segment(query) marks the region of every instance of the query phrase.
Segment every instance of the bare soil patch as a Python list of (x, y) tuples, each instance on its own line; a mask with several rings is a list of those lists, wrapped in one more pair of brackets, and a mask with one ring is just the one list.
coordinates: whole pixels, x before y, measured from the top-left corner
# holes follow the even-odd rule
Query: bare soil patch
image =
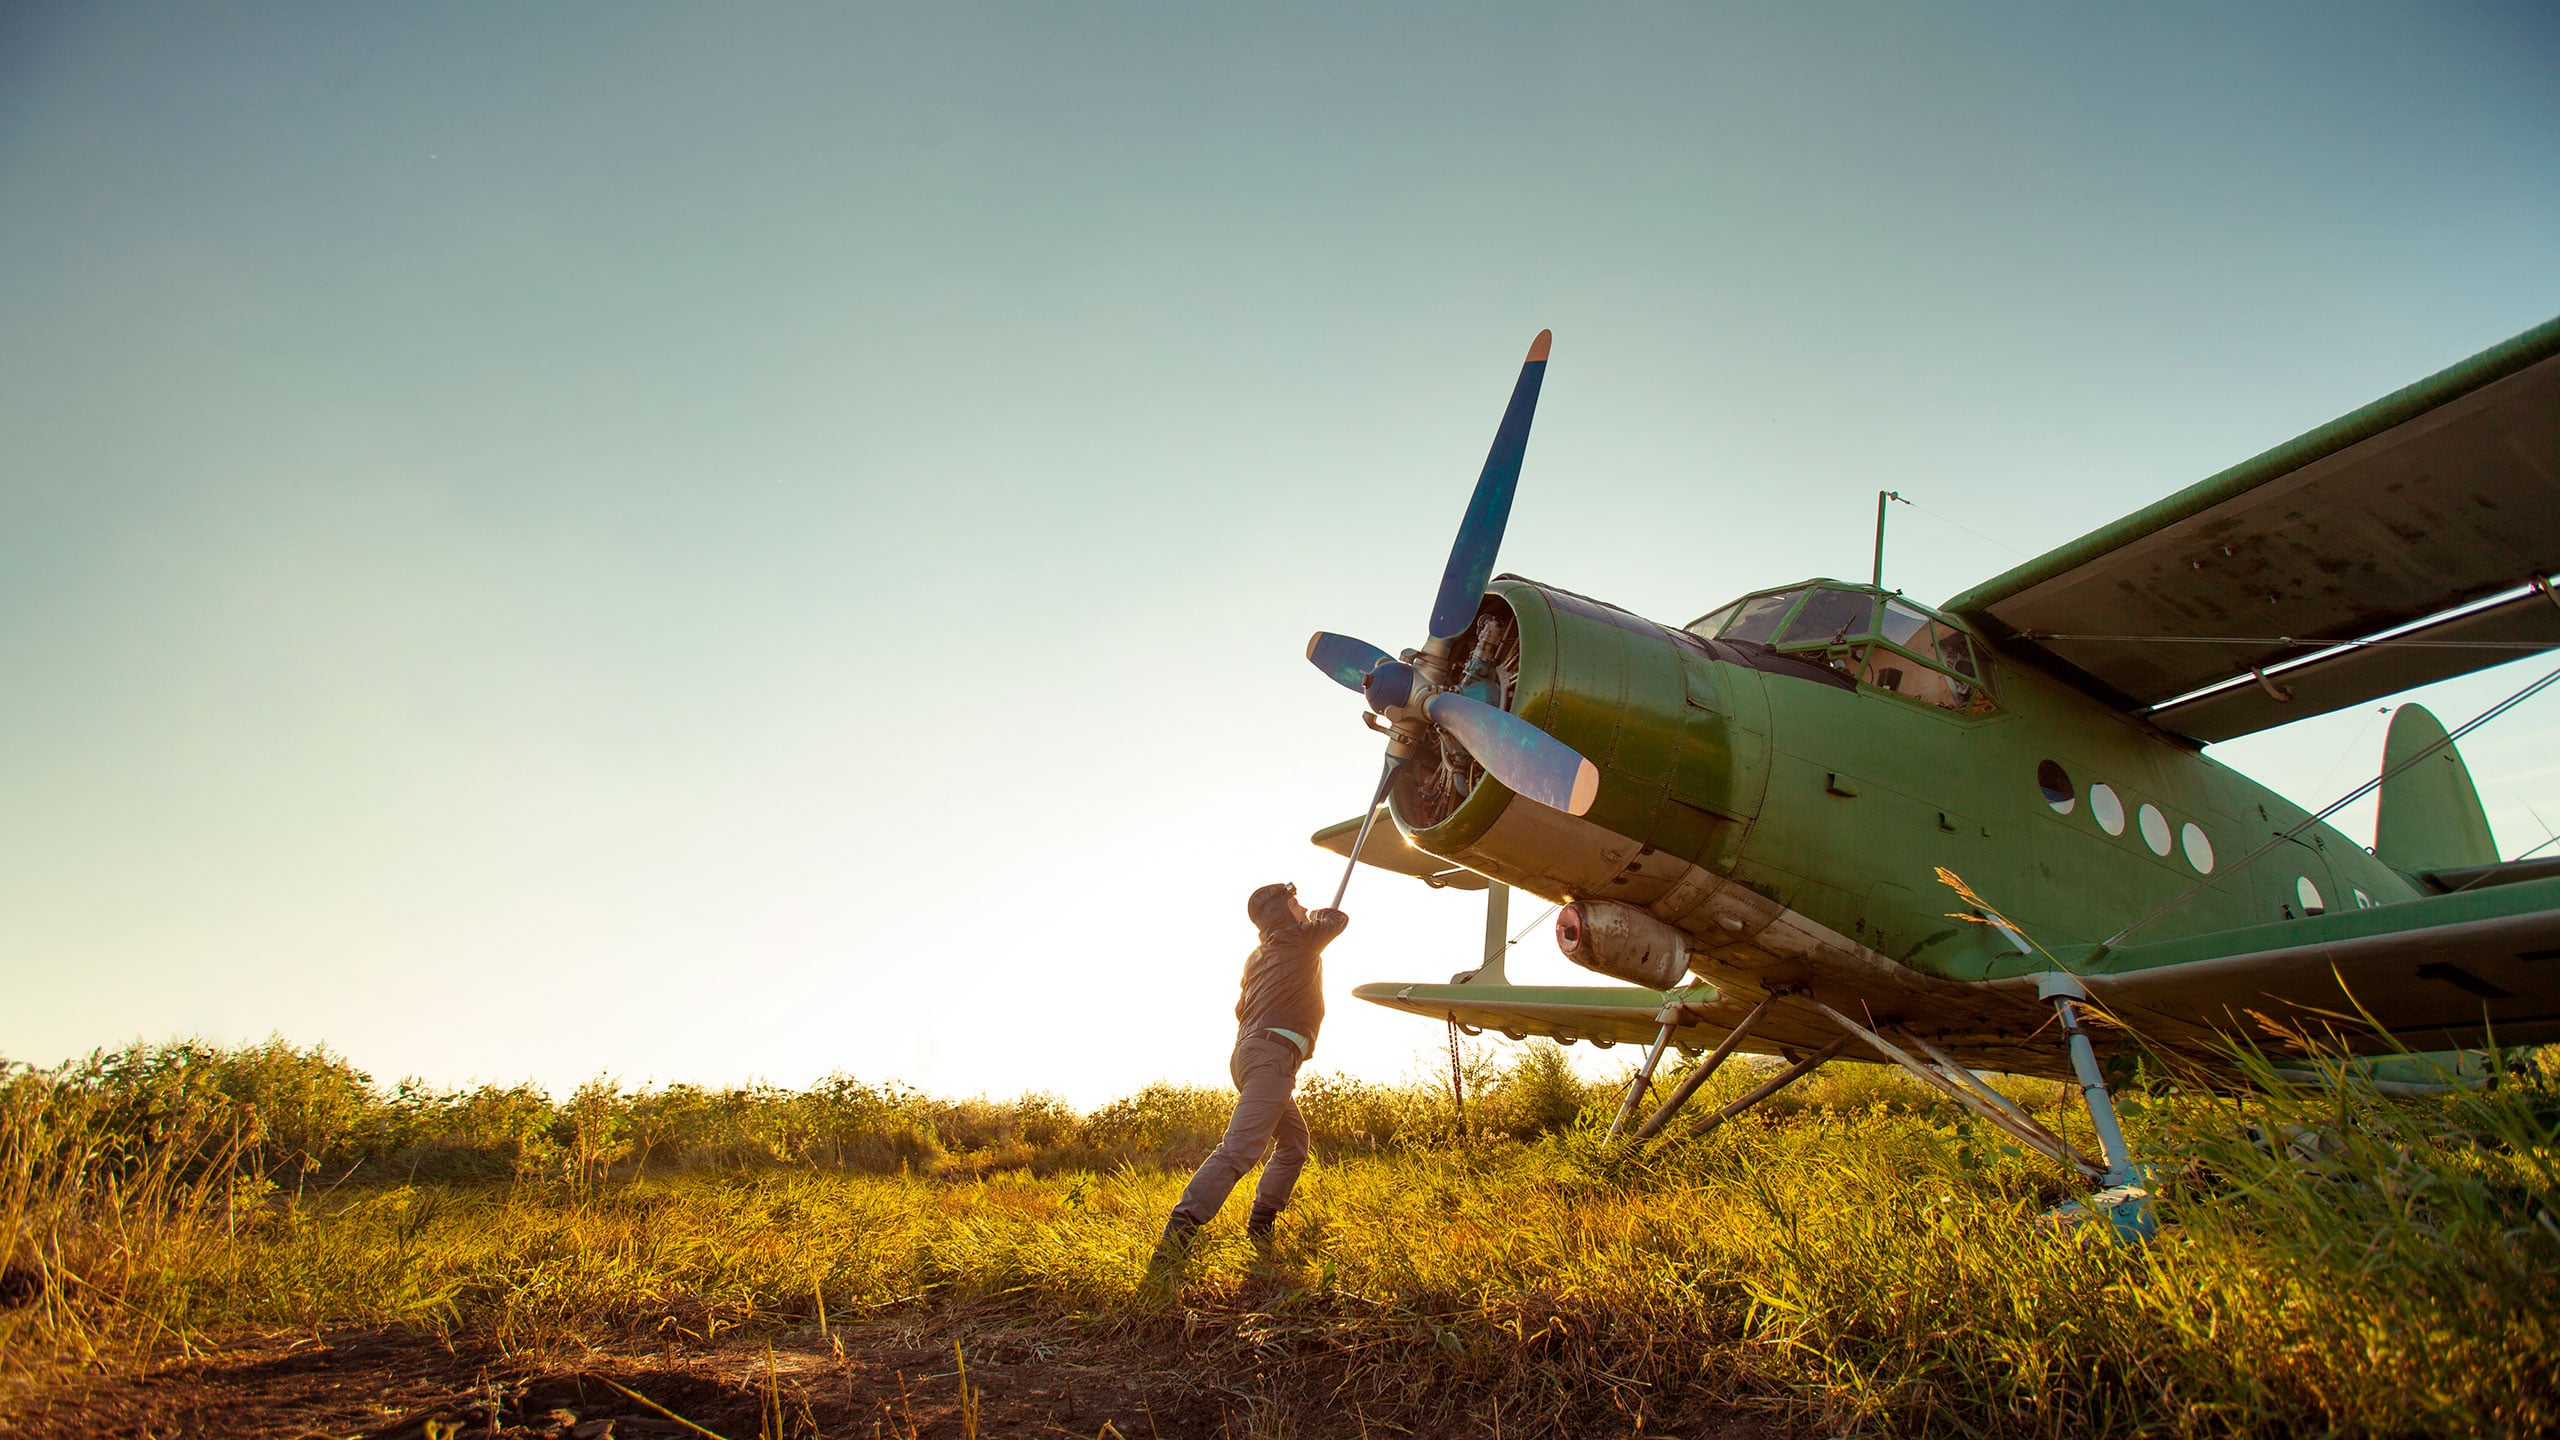
[[(428, 1335), (384, 1330), (263, 1337), (128, 1375), (78, 1374), (0, 1400), (0, 1437), (82, 1437), (403, 1440), (633, 1440), (710, 1435), (726, 1440), (821, 1436), (916, 1440), (971, 1436), (1067, 1436), (1159, 1440), (1287, 1434), (1308, 1437), (1414, 1434), (1410, 1426), (1325, 1405), (1307, 1392), (1310, 1376), (1241, 1369), (1212, 1326), (1176, 1325), (1141, 1338), (1065, 1328), (967, 1329), (956, 1356), (949, 1332), (911, 1322), (821, 1335), (809, 1332), (678, 1350), (618, 1349), (516, 1356), (452, 1347)], [(1676, 1433), (1718, 1440), (1774, 1440), (1789, 1428), (1766, 1412), (1738, 1414)], [(1556, 1433), (1552, 1423), (1503, 1426), (1497, 1420), (1434, 1433)], [(1618, 1415), (1575, 1434), (1659, 1434)]]
[(71, 1376), (0, 1406), (0, 1434), (16, 1437), (363, 1437), (367, 1440), (441, 1440), (445, 1437), (647, 1437), (699, 1435), (694, 1425), (730, 1440), (761, 1436), (1078, 1436), (1173, 1437), (1243, 1433), (1240, 1397), (1205, 1387), (1138, 1349), (1031, 1335), (964, 1339), (961, 1353), (916, 1334), (867, 1333), (822, 1340), (814, 1334), (684, 1351), (611, 1351), (515, 1357), (451, 1348), (429, 1336), (378, 1331), (259, 1339), (131, 1376)]

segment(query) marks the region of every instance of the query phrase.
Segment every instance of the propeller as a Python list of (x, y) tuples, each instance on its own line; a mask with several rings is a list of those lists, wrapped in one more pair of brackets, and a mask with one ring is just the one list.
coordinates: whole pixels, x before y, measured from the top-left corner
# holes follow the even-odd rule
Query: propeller
[(1523, 797), (1576, 816), (1586, 813), (1595, 799), (1600, 778), (1596, 767), (1568, 745), (1509, 713), (1458, 691), (1443, 691), (1430, 696), (1422, 707), (1429, 718), (1458, 741), (1488, 772)]
[(1364, 690), (1365, 677), (1381, 663), (1392, 659), (1386, 652), (1373, 645), (1355, 638), (1320, 631), (1311, 637), (1307, 651), (1307, 659), (1339, 684), (1354, 691)]
[(1585, 814), (1597, 796), (1598, 769), (1575, 750), (1500, 707), (1482, 683), (1459, 686), (1451, 671), (1457, 642), (1473, 629), (1508, 520), (1550, 349), (1552, 332), (1540, 331), (1529, 350), (1447, 560), (1430, 618), (1427, 643), (1399, 657), (1358, 638), (1320, 631), (1310, 638), (1306, 658), (1335, 682), (1363, 694), (1371, 710), (1385, 718), (1390, 738), (1381, 775), (1333, 905), (1338, 908), (1376, 812), (1397, 771), (1431, 727), (1463, 749), (1487, 773), (1518, 795), (1574, 815)]

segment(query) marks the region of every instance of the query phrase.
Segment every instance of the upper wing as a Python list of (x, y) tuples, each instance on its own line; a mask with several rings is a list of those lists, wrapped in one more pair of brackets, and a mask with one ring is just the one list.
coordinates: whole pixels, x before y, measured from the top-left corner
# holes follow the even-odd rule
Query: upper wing
[(2553, 320), (1985, 583), (1946, 604), (1999, 644), (2170, 730), (2207, 742), (2249, 733), (2560, 645), (2560, 609), (2547, 580), (2560, 566), (2560, 319)]
[[(2560, 1041), (2560, 877), (2478, 888), (2368, 909), (2126, 948), (2109, 956), (2109, 973), (2084, 977), (2092, 994), (2133, 1030), (2174, 1046), (2257, 1029), (2252, 1014), (2297, 1026), (2337, 1019), (2355, 1033), (2367, 1015), (2399, 1043), (2418, 1050)], [(2351, 1035), (2357, 1049), (2383, 1043), (2378, 1036)]]

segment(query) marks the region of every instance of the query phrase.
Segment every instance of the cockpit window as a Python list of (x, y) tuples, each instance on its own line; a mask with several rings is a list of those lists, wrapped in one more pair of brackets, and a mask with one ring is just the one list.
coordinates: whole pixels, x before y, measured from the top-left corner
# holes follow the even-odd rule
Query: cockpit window
[(1813, 591), (1776, 640), (1778, 645), (1839, 643), (1868, 633), (1874, 609), (1873, 592), (1825, 588)]
[(1885, 604), (1882, 630), (1883, 638), (1894, 644), (1908, 646), (1913, 643), (1913, 637), (1931, 624), (1930, 618), (1899, 600), (1888, 599)]
[(1937, 659), (1949, 669), (1969, 679), (1977, 677), (1977, 672), (1968, 639), (1963, 633), (1943, 624), (1935, 626), (1934, 647)]
[(1732, 609), (1732, 619), (1719, 637), (1726, 640), (1767, 643), (1802, 591), (1787, 591), (1747, 599)]
[(1686, 628), (1689, 633), (1707, 639), (1716, 638), (1721, 628), (1742, 605), (1738, 602), (1715, 611), (1693, 622)]
[(1956, 626), (1889, 594), (1879, 604), (1876, 590), (1833, 582), (1748, 597), (1691, 623), (1688, 632), (1702, 637), (1762, 644), (1854, 677), (1862, 683), (1961, 713), (1984, 713), (1994, 707), (1969, 635)]
[(1976, 684), (1879, 645), (1866, 652), (1859, 678), (1865, 683), (1957, 712), (1970, 712), (1992, 708)]

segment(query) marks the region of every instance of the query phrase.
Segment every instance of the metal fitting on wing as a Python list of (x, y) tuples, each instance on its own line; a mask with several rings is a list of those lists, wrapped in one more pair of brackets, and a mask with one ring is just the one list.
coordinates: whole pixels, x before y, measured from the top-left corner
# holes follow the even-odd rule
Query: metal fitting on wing
[(1679, 984), (1688, 970), (1689, 948), (1686, 936), (1671, 925), (1636, 907), (1609, 901), (1581, 901), (1562, 907), (1555, 924), (1558, 947), (1566, 957), (1589, 970), (1653, 989), (1669, 989)]

